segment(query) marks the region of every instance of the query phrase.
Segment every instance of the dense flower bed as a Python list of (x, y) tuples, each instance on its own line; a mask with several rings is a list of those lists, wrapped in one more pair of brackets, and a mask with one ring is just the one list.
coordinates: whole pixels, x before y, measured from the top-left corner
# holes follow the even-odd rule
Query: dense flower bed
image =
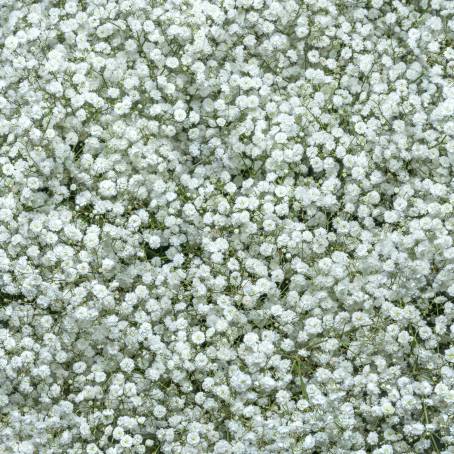
[(0, 14), (0, 452), (8, 454), (145, 453), (155, 454), (454, 453), (454, 2), (449, 0), (125, 0), (1, 1)]

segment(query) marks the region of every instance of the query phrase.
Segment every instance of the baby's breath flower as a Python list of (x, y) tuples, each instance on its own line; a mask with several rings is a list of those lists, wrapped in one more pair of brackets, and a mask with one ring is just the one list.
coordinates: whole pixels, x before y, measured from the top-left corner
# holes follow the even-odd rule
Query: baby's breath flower
[(450, 424), (454, 406), (454, 321), (453, 246), (454, 85), (453, 11), (450, 2), (346, 1), (191, 0), (187, 2), (137, 0), (21, 2), (5, 0), (0, 11), (0, 435), (4, 453), (239, 453), (451, 452), (454, 445)]

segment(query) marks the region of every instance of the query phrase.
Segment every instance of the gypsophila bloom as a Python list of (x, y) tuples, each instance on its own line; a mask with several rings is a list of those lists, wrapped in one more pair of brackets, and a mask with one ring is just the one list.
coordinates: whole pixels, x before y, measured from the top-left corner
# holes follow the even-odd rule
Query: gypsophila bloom
[(454, 453), (454, 2), (450, 0), (413, 1), (383, 0), (187, 0), (103, 0), (27, 2), (3, 0), (0, 10), (0, 452), (7, 454), (121, 454)]

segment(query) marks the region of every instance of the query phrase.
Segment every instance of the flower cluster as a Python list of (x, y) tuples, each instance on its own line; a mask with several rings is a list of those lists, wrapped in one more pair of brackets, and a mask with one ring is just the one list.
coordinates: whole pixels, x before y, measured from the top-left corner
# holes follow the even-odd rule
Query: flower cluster
[(8, 454), (147, 453), (151, 454), (454, 453), (454, 18), (453, 0), (3, 0), (0, 10), (0, 422), (0, 452)]

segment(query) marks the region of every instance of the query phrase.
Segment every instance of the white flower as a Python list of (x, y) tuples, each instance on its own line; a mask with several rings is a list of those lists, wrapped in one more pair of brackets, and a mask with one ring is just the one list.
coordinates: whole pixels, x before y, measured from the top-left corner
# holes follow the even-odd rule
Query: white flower
[(450, 286), (449, 287), (447, 290), (447, 291), (450, 296), (454, 296), (454, 284)]
[(307, 333), (312, 335), (321, 333), (323, 330), (322, 325), (320, 319), (314, 317), (310, 317), (305, 321), (304, 326), (305, 330)]
[(152, 249), (156, 249), (160, 247), (161, 242), (160, 238), (156, 235), (151, 235), (147, 237), (147, 242)]
[(125, 435), (121, 438), (120, 443), (120, 445), (125, 448), (128, 448), (132, 446), (133, 444), (133, 438), (129, 435)]
[(243, 392), (247, 390), (251, 385), (251, 380), (250, 376), (239, 371), (237, 371), (232, 375), (231, 382), (233, 388), (239, 392)]
[(451, 347), (451, 348), (445, 351), (445, 357), (448, 362), (454, 363), (454, 347)]
[(205, 336), (203, 332), (199, 331), (196, 332), (191, 335), (192, 342), (193, 341), (196, 345), (200, 345), (203, 344), (205, 341)]
[(75, 373), (80, 374), (84, 372), (86, 368), (86, 364), (83, 362), (78, 362), (73, 365), (73, 369)]
[(7, 36), (4, 42), (4, 46), (8, 49), (11, 50), (15, 50), (17, 47), (19, 43), (17, 37), (13, 35), (8, 35), (10, 36)]
[(187, 115), (186, 111), (182, 109), (176, 109), (174, 113), (174, 117), (177, 122), (182, 122), (186, 119)]
[(88, 454), (95, 454), (99, 452), (99, 450), (95, 443), (91, 443), (89, 444), (88, 444), (86, 449), (87, 453)]
[(195, 432), (189, 432), (187, 436), (187, 442), (191, 445), (196, 445), (199, 443), (200, 439), (199, 435)]
[(158, 418), (163, 418), (166, 414), (166, 409), (162, 405), (158, 405), (154, 407), (153, 412), (154, 416)]
[(116, 186), (114, 182), (109, 180), (103, 180), (99, 185), (99, 190), (101, 195), (105, 197), (112, 197), (116, 195), (117, 191)]
[(384, 415), (387, 416), (394, 414), (395, 410), (395, 409), (391, 403), (389, 402), (384, 402), (381, 407)]
[(303, 448), (306, 449), (310, 449), (314, 448), (315, 444), (315, 440), (313, 436), (311, 435), (309, 435), (305, 437), (303, 444)]
[(130, 358), (125, 358), (120, 362), (120, 366), (122, 370), (129, 373), (133, 370), (135, 366), (134, 361)]
[(367, 73), (371, 70), (374, 59), (373, 55), (369, 54), (359, 55), (359, 66), (360, 70), (364, 73)]

